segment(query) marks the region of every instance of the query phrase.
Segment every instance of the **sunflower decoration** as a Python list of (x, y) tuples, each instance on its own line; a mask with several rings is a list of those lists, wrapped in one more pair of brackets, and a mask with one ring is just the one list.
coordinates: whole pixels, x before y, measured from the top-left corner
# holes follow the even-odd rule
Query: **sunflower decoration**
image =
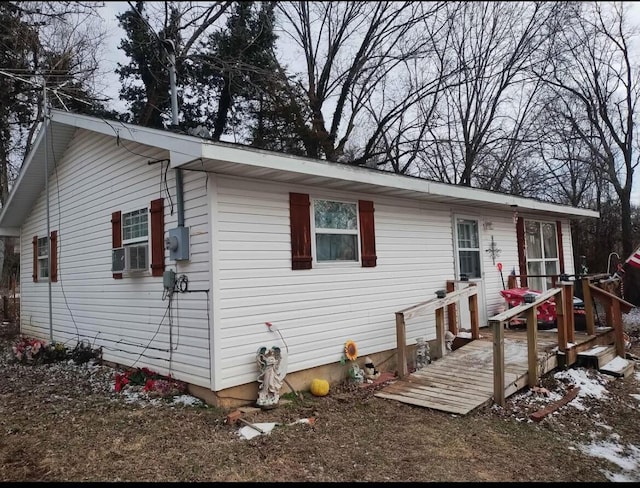
[(346, 341), (345, 346), (345, 355), (347, 359), (351, 361), (355, 361), (357, 359), (358, 355), (357, 345), (356, 344), (353, 340), (350, 339)]

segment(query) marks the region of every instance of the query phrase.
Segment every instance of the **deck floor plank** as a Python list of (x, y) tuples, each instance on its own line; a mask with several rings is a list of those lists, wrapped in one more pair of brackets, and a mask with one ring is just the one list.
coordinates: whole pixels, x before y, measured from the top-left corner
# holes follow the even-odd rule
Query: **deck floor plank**
[[(436, 410), (463, 415), (490, 403), (493, 399), (493, 344), (490, 331), (483, 330), (480, 339), (472, 341), (436, 360), (404, 378), (391, 382), (376, 393), (376, 397), (385, 398)], [(526, 331), (505, 330), (504, 347), (505, 395), (510, 396), (524, 386), (528, 370), (527, 350)], [(536, 349), (539, 363), (545, 368), (544, 374), (557, 365), (557, 361), (549, 361), (549, 357), (557, 343), (557, 336), (555, 331), (538, 331), (538, 341)], [(586, 336), (582, 340), (588, 340), (591, 336)]]

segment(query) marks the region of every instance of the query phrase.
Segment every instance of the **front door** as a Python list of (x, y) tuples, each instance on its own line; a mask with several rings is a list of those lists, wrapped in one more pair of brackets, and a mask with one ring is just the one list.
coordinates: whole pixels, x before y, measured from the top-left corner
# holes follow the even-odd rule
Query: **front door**
[[(454, 242), (456, 266), (457, 275), (456, 280), (467, 280), (475, 283), (478, 288), (479, 327), (486, 326), (487, 319), (484, 292), (484, 286), (482, 264), (482, 257), (480, 245), (480, 239), (479, 220), (474, 217), (456, 215), (454, 218)], [(468, 304), (467, 300), (461, 300), (459, 308), (459, 327), (469, 329), (471, 325), (469, 317)]]

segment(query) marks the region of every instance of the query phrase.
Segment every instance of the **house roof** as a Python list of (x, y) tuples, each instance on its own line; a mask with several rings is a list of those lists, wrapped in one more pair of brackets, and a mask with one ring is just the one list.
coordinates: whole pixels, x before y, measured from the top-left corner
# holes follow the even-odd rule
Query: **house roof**
[(168, 150), (172, 167), (201, 168), (202, 161), (210, 162), (207, 167), (220, 174), (259, 178), (302, 185), (320, 185), (330, 188), (458, 205), (471, 205), (480, 209), (504, 209), (510, 207), (521, 212), (529, 212), (552, 217), (600, 217), (596, 211), (551, 203), (489, 191), (436, 182), (415, 177), (395, 174), (379, 170), (278, 153), (224, 142), (217, 142), (171, 131), (149, 128), (56, 110), (52, 110), (50, 116), (41, 128), (32, 148), (25, 161), (4, 207), (0, 213), (0, 235), (19, 235), (19, 229), (45, 185), (45, 171), (52, 172), (56, 161), (61, 159), (76, 130), (83, 129), (106, 135), (113, 136), (115, 140), (134, 142)]

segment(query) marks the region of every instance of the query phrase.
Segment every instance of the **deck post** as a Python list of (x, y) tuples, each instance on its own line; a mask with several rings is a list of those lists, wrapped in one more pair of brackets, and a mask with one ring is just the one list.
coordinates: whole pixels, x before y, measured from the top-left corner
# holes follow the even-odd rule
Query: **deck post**
[(444, 307), (440, 307), (435, 310), (436, 330), (436, 344), (435, 359), (443, 358), (446, 353), (445, 333), (444, 328)]
[[(479, 339), (480, 336), (479, 331), (479, 322), (478, 299), (478, 294), (476, 293), (472, 295), (469, 295), (468, 299), (470, 316), (471, 326), (471, 331), (472, 339)], [(477, 286), (477, 284), (472, 282), (469, 286)]]
[(573, 284), (570, 282), (562, 282), (562, 293), (561, 297), (564, 301), (564, 312), (566, 328), (566, 338), (569, 343), (575, 343), (575, 323), (573, 297), (574, 292), (573, 289)]
[(556, 295), (554, 300), (556, 304), (556, 318), (558, 334), (558, 350), (562, 353), (566, 353), (568, 345), (567, 334), (566, 305), (565, 294), (566, 292), (564, 287), (560, 291), (560, 296)]
[(611, 299), (612, 305), (612, 322), (614, 329), (615, 334), (616, 350), (617, 355), (623, 358), (626, 356), (624, 344), (624, 334), (621, 314), (620, 303), (617, 299)]
[(595, 335), (595, 329), (594, 312), (593, 301), (591, 295), (590, 285), (590, 281), (588, 277), (582, 278), (583, 298), (584, 303), (585, 307), (586, 331), (588, 335)]
[(517, 287), (516, 284), (516, 277), (515, 275), (509, 274), (508, 279), (508, 289), (512, 289)]
[(406, 329), (405, 325), (404, 314), (400, 312), (396, 312), (396, 324), (397, 346), (397, 373), (399, 378), (402, 378), (408, 375), (406, 347)]
[[(456, 302), (455, 302), (448, 305), (447, 308), (448, 330), (456, 336), (458, 332), (457, 321), (457, 313)], [(455, 291), (455, 281), (451, 280), (447, 280), (446, 285), (446, 289), (447, 293)]]
[(494, 402), (503, 407), (504, 407), (505, 403), (504, 372), (504, 329), (503, 322), (498, 320), (490, 320), (489, 323), (492, 329), (493, 343), (493, 368), (494, 398)]
[(537, 356), (537, 307), (530, 307), (526, 312), (527, 343), (528, 357), (528, 386), (531, 387), (537, 385), (538, 379)]

